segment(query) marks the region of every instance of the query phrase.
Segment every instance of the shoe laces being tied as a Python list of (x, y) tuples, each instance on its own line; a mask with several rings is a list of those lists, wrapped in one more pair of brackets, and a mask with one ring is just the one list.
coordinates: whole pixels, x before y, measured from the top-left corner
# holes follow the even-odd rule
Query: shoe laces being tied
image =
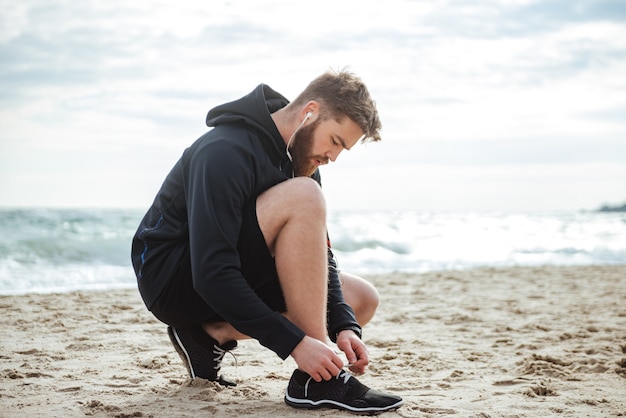
[(235, 367), (238, 367), (237, 359), (231, 350), (233, 350), (237, 345), (237, 341), (230, 341), (220, 346), (216, 344), (213, 347), (213, 352), (215, 356), (214, 359), (215, 363), (214, 370), (220, 370), (222, 361), (223, 361), (224, 357), (228, 352), (233, 358), (235, 363)]
[(352, 376), (352, 375), (344, 370), (340, 370), (336, 378), (338, 381), (341, 377), (344, 381), (344, 384), (348, 384), (347, 383)]

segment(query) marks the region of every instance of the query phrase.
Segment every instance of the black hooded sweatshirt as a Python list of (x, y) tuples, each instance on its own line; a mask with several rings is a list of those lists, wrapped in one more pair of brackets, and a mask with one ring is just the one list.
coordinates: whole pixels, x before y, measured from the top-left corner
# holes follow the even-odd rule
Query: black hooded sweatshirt
[[(152, 205), (141, 222), (133, 240), (131, 257), (143, 299), (149, 310), (169, 280), (176, 280), (181, 260), (190, 259), (194, 288), (214, 311), (239, 331), (253, 338), (285, 360), (305, 336), (304, 332), (278, 312), (272, 311), (249, 286), (240, 270), (240, 260), (237, 248), (244, 206), (253, 203), (259, 194), (292, 176), (291, 165), (285, 151), (285, 144), (270, 115), (288, 104), (287, 99), (262, 83), (249, 94), (238, 100), (215, 107), (207, 115), (207, 125), (213, 128), (193, 143), (184, 153), (167, 176)], [(352, 309), (344, 301), (333, 255), (328, 249), (328, 334), (334, 342), (338, 332), (347, 329), (353, 330), (360, 336), (361, 331)], [(311, 177), (320, 182), (319, 171)], [(184, 257), (187, 250), (191, 257)]]

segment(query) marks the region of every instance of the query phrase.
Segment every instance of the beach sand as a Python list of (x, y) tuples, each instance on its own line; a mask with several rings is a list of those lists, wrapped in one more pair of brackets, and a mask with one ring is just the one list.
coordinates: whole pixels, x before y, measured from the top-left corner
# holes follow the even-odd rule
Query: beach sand
[[(402, 395), (406, 404), (383, 417), (593, 417), (626, 416), (626, 266), (492, 268), (419, 274), (392, 274), (367, 277), (381, 292), (381, 305), (376, 318), (364, 329), (364, 340), (370, 348), (371, 365), (361, 381), (373, 387)], [(284, 389), (295, 364), (291, 358), (284, 361), (254, 341), (242, 341), (234, 352), (238, 366), (230, 356), (225, 358), (223, 373), (239, 382), (236, 388), (225, 388), (201, 379), (190, 381), (180, 360), (170, 344), (164, 328), (144, 307), (135, 289), (61, 294), (32, 294), (0, 297), (2, 332), (0, 358), (0, 417), (57, 416), (140, 417), (254, 416), (259, 417), (321, 416), (350, 417), (355, 415), (331, 410), (297, 411), (283, 404)]]

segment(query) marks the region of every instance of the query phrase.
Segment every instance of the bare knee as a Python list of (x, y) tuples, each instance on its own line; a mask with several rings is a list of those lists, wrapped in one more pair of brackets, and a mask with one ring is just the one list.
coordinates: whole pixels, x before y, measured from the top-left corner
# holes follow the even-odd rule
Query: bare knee
[(326, 214), (326, 203), (320, 185), (314, 180), (307, 177), (298, 177), (284, 182), (288, 193), (287, 200), (292, 213), (300, 215), (321, 217), (325, 222)]
[(312, 235), (325, 233), (326, 223), (326, 203), (320, 187), (314, 180), (306, 177), (298, 177), (283, 182), (267, 190), (257, 198), (256, 208), (258, 224), (264, 236), (269, 249), (273, 252), (275, 241), (287, 223), (303, 225)]
[(380, 297), (376, 288), (369, 282), (362, 278), (342, 271), (340, 275), (344, 297), (345, 301), (352, 307), (355, 313), (357, 321), (362, 327), (366, 324), (373, 318), (380, 303)]

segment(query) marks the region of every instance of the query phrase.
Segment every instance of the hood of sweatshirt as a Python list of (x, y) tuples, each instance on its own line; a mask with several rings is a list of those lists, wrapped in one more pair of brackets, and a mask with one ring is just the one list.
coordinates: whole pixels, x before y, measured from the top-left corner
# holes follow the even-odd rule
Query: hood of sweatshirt
[(286, 106), (289, 102), (284, 96), (264, 84), (259, 84), (252, 92), (241, 98), (212, 108), (207, 114), (206, 123), (210, 128), (222, 124), (243, 123), (257, 130), (272, 161), (279, 162), (287, 159), (285, 143), (270, 115), (276, 111)]

